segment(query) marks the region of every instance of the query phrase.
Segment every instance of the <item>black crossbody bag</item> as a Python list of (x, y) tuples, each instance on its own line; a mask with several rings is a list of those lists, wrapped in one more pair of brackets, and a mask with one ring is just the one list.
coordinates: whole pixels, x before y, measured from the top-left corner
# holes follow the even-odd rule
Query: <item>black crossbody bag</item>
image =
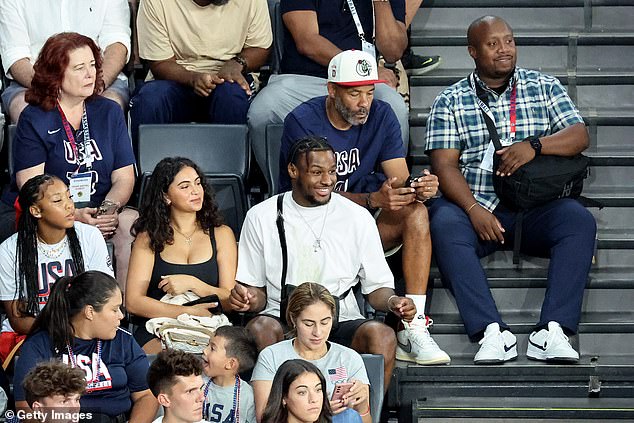
[[(288, 300), (296, 287), (296, 286), (286, 284), (286, 278), (288, 263), (288, 256), (283, 214), (283, 203), (284, 193), (277, 195), (277, 213), (276, 224), (280, 241), (282, 253), (282, 271), (280, 285), (280, 321), (287, 325), (286, 316), (286, 312), (288, 305)], [(339, 323), (340, 298), (345, 298), (353, 288), (349, 288), (342, 296), (337, 296), (333, 295), (335, 302), (335, 314), (333, 317), (333, 323), (332, 328), (333, 330), (337, 328)]]
[[(499, 155), (494, 154), (493, 161), (493, 183), (495, 191), (503, 204), (512, 210), (518, 211), (530, 209), (547, 203), (559, 198), (577, 198), (581, 195), (584, 180), (588, 175), (589, 158), (581, 154), (569, 157), (549, 155), (537, 155), (534, 159), (517, 169), (512, 175), (503, 177), (496, 175), (500, 160)], [(484, 119), (496, 152), (504, 148), (501, 143), (495, 124), (489, 115), (485, 110), (488, 110), (488, 100), (485, 90), (476, 82), (473, 73), (470, 77), (472, 89), (475, 86), (479, 106)]]

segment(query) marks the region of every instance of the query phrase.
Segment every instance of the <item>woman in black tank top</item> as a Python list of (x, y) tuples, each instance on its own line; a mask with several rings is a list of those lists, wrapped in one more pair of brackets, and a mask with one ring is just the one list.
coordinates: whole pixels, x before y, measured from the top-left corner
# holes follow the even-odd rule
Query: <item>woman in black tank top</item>
[[(217, 295), (223, 305), (227, 306), (230, 292), (234, 285), (237, 263), (237, 246), (234, 234), (228, 226), (222, 224), (222, 219), (203, 174), (196, 164), (185, 158), (164, 158), (155, 168), (141, 202), (140, 214), (131, 231), (137, 236), (132, 248), (125, 298), (127, 310), (134, 315), (147, 319), (158, 317), (175, 317), (184, 313), (200, 316), (211, 316), (209, 309), (216, 305), (211, 303), (187, 307), (169, 304), (159, 301), (166, 294), (176, 295), (190, 291), (201, 297), (213, 294)], [(135, 337), (147, 353), (157, 353), (161, 348), (159, 340), (146, 331), (143, 323), (135, 333)]]

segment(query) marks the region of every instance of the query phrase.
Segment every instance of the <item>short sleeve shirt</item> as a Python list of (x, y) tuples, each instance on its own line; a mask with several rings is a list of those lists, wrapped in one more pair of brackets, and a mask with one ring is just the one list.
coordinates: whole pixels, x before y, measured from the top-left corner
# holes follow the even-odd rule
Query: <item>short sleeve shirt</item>
[[(329, 349), (325, 356), (316, 360), (308, 360), (320, 370), (326, 380), (327, 397), (331, 397), (335, 384), (345, 382), (356, 379), (365, 384), (370, 384), (362, 357), (355, 351), (339, 344), (328, 342)], [(270, 346), (261, 351), (252, 374), (251, 381), (272, 381), (277, 370), (285, 361), (293, 359), (301, 359), (293, 347), (293, 340), (286, 340)]]
[[(203, 72), (217, 72), (225, 62), (240, 53), (243, 49), (252, 47), (267, 48), (272, 45), (272, 32), (267, 0), (249, 0), (231, 1), (221, 6), (210, 5), (200, 6), (191, 0), (184, 1), (168, 0), (145, 0), (140, 3), (138, 19), (139, 53), (142, 58), (153, 61), (162, 61), (174, 57), (177, 62), (189, 70)], [(151, 72), (147, 79), (152, 79)]]
[[(460, 151), (459, 166), (478, 203), (492, 212), (500, 201), (494, 191), (491, 172), (480, 168), (484, 156), (490, 142), (490, 136), (480, 110), (476, 102), (476, 95), (465, 78), (441, 92), (433, 103), (426, 128), (426, 153), (438, 149), (455, 149)], [(577, 123), (583, 123), (583, 119), (562, 85), (556, 78), (534, 71), (517, 68), (506, 90), (499, 95), (489, 88), (476, 76), (476, 82), (485, 88), (489, 101), (489, 107), (494, 116), (500, 138), (507, 140), (510, 136), (510, 98), (513, 84), (516, 84), (516, 143), (530, 136), (548, 136)]]
[(312, 99), (298, 106), (285, 119), (281, 146), (280, 163), (280, 191), (285, 191), (291, 188), (286, 164), (290, 150), (295, 141), (308, 135), (324, 137), (336, 152), (337, 164), (337, 179), (336, 190), (357, 193), (374, 192), (378, 190), (385, 179), (380, 167), (382, 162), (393, 159), (405, 157), (400, 125), (390, 105), (380, 100), (373, 100), (367, 121), (362, 125), (353, 126), (347, 130), (339, 130), (330, 123), (326, 113), (326, 96)]
[[(312, 11), (316, 12), (319, 28), (319, 34), (342, 50), (361, 49), (361, 42), (347, 0), (281, 0), (280, 6), (282, 14), (294, 11)], [(283, 73), (289, 73), (307, 75), (326, 78), (327, 74), (327, 68), (300, 53), (290, 32), (285, 27), (284, 44), (284, 52), (281, 65)], [(364, 31), (364, 39), (371, 42), (374, 35), (373, 2), (368, 0), (353, 0)], [(395, 19), (401, 22), (405, 22), (405, 0), (389, 0)]]

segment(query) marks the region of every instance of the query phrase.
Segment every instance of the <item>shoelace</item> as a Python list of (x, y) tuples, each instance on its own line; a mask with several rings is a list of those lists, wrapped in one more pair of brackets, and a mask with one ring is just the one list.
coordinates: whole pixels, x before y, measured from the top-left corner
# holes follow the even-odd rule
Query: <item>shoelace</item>
[(554, 329), (549, 331), (549, 335), (546, 340), (544, 346), (549, 345), (553, 345), (553, 346), (561, 344), (563, 342), (569, 343), (569, 338), (565, 334), (560, 326), (558, 326)]
[(479, 342), (478, 341), (479, 345), (483, 345), (488, 339), (497, 338), (502, 338), (502, 343), (504, 343), (504, 338), (503, 340), (501, 331), (498, 331), (494, 332), (492, 331), (487, 334), (486, 332), (484, 336)]
[(428, 345), (437, 347), (436, 343), (431, 336), (428, 330), (433, 324), (433, 320), (426, 316), (425, 325), (412, 325), (404, 322), (405, 327), (409, 330), (413, 340), (422, 345)]

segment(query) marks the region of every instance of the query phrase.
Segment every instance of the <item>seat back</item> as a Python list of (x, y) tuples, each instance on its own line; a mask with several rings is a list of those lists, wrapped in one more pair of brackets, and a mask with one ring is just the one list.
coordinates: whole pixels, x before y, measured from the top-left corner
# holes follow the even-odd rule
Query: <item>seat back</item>
[(16, 124), (8, 124), (7, 140), (8, 166), (8, 171), (10, 176), (14, 174), (14, 162), (13, 151), (14, 139), (16, 131)]
[(384, 358), (382, 355), (374, 354), (361, 354), (370, 383), (370, 409), (373, 423), (379, 423), (383, 403), (384, 393)]
[(266, 126), (265, 146), (266, 150), (266, 169), (265, 173), (268, 180), (267, 182), (269, 186), (269, 195), (273, 195), (277, 194), (279, 185), (279, 176), (280, 168), (279, 164), (281, 144), (281, 140), (284, 128), (283, 124), (271, 124)]
[(284, 46), (284, 25), (281, 14), (280, 4), (280, 0), (268, 0), (269, 12), (271, 21), (273, 37), (272, 51), (269, 58), (270, 68), (270, 74), (277, 74), (281, 72), (281, 63)]
[(164, 158), (178, 156), (191, 158), (199, 166), (216, 192), (216, 202), (227, 223), (238, 237), (248, 206), (245, 188), (250, 154), (246, 125), (190, 124), (170, 124), (166, 125), (140, 125), (139, 130), (139, 156), (138, 160), (141, 176), (140, 199), (153, 170), (157, 163)]

